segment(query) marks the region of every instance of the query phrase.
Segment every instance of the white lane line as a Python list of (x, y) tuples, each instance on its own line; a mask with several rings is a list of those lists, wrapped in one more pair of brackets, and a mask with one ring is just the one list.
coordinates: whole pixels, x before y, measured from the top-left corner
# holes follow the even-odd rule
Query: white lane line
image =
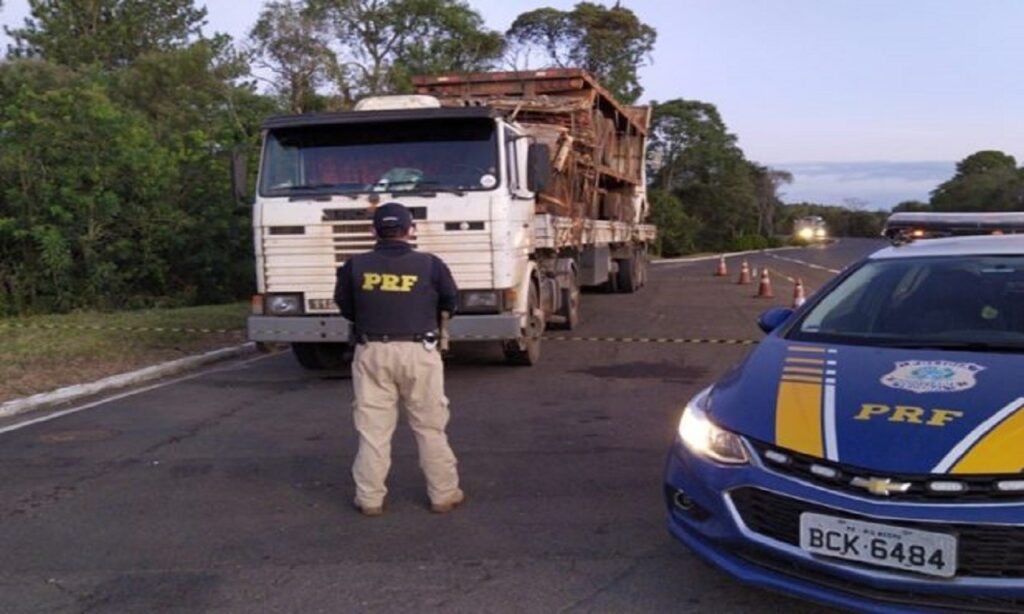
[(727, 252), (720, 254), (674, 258), (666, 259), (653, 260), (649, 263), (653, 265), (670, 264), (685, 264), (717, 260), (723, 256), (727, 259), (752, 254), (766, 254), (770, 252), (783, 250), (794, 249), (790, 247), (783, 247), (781, 248), (770, 248), (762, 250), (752, 250), (737, 252)]
[(241, 367), (278, 354), (274, 353), (259, 356), (242, 362), (202, 371), (185, 376), (122, 393), (80, 406), (60, 411), (0, 428), (0, 435), (10, 432), (84, 411), (126, 398), (214, 373)]
[(779, 260), (802, 265), (813, 269), (825, 271), (834, 274), (839, 274), (842, 270), (835, 269), (798, 259), (781, 256), (774, 254), (766, 254), (770, 257)]
[(947, 473), (975, 443), (1011, 415), (1024, 408), (1024, 396), (1013, 401), (979, 425), (962, 440), (933, 468), (932, 473)]

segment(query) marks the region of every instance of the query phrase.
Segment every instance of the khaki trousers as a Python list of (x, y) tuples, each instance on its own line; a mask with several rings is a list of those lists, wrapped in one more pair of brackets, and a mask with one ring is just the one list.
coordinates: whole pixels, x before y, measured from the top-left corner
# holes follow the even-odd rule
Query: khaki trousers
[(391, 440), (398, 421), (399, 401), (403, 405), (417, 442), (420, 466), (426, 476), (428, 496), (433, 504), (448, 503), (460, 494), (456, 459), (449, 445), (445, 431), (449, 418), (448, 400), (444, 393), (443, 361), (438, 350), (428, 350), (419, 342), (371, 342), (357, 346), (352, 367), (354, 394), (354, 423), (359, 436), (359, 447), (352, 471), (356, 487), (355, 504), (362, 507), (381, 507), (387, 493), (386, 480), (391, 462)]

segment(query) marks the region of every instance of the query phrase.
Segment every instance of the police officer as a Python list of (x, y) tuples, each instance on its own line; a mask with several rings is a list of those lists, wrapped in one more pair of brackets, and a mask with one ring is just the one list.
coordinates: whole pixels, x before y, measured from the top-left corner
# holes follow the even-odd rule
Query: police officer
[(442, 358), (438, 346), (438, 325), (441, 312), (454, 313), (457, 301), (457, 288), (447, 265), (434, 255), (414, 251), (409, 243), (414, 223), (410, 212), (400, 203), (387, 203), (374, 210), (373, 227), (378, 241), (373, 251), (353, 257), (338, 269), (335, 298), (343, 316), (352, 321), (357, 344), (352, 367), (354, 394), (354, 423), (359, 435), (359, 447), (352, 471), (356, 486), (355, 505), (366, 516), (381, 515), (387, 490), (385, 484), (391, 461), (391, 441), (398, 419), (398, 402), (404, 406), (417, 442), (420, 466), (425, 475), (432, 512), (448, 513), (464, 500), (456, 468), (456, 459), (448, 443), (445, 430), (449, 417), (448, 400), (444, 394)]

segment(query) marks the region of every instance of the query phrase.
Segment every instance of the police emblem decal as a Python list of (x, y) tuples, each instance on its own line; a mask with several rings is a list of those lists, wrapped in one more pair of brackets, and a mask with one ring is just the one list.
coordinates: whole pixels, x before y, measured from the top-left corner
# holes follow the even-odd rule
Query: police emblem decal
[(986, 368), (974, 363), (965, 363), (941, 361), (906, 361), (896, 362), (894, 370), (881, 378), (881, 383), (891, 388), (917, 393), (958, 392), (973, 388), (977, 384), (975, 375)]

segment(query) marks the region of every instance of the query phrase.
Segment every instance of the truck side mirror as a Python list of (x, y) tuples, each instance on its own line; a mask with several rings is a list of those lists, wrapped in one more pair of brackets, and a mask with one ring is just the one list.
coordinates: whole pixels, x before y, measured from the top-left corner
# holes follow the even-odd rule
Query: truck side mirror
[(248, 176), (247, 155), (242, 150), (234, 150), (231, 155), (231, 176), (232, 190), (236, 203), (243, 205), (249, 205), (251, 202), (248, 191)]
[(544, 191), (550, 182), (552, 172), (550, 150), (547, 144), (534, 143), (529, 145), (527, 160), (527, 189), (535, 193)]

